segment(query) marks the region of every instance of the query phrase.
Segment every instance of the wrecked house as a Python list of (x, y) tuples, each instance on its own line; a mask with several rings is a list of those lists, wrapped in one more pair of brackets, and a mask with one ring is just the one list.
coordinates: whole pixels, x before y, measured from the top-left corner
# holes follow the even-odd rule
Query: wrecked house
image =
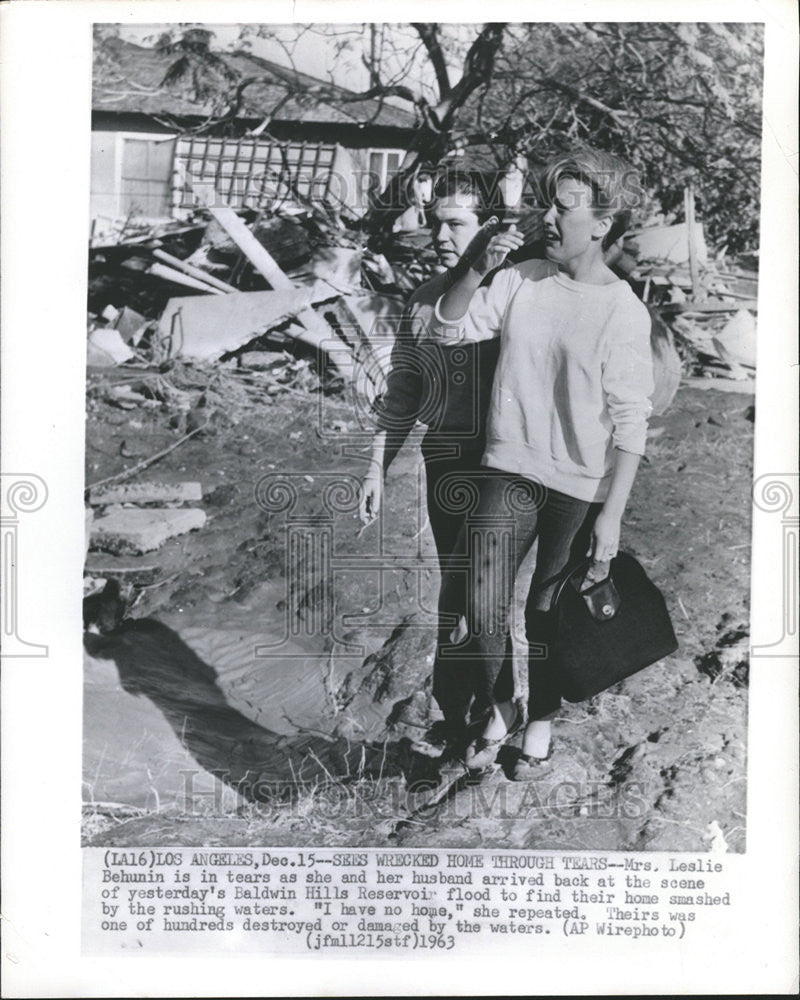
[[(225, 56), (225, 63), (242, 78), (273, 77), (276, 83), (254, 83), (243, 90), (239, 107), (221, 113), (188, 86), (164, 80), (177, 59), (174, 47), (164, 44), (148, 49), (117, 38), (109, 42), (110, 59), (95, 63), (92, 100), (92, 166), (91, 217), (95, 242), (121, 218), (185, 218), (194, 206), (191, 183), (213, 182), (228, 206), (264, 210), (296, 194), (355, 215), (363, 214), (372, 188), (382, 189), (401, 164), (416, 122), (409, 112), (377, 100), (352, 100), (352, 94), (343, 88), (295, 72), (244, 51)], [(317, 104), (301, 99), (316, 86), (340, 95), (341, 100)], [(187, 33), (193, 46), (208, 47), (211, 33), (195, 29)], [(219, 123), (205, 128), (212, 116)], [(274, 109), (266, 120), (263, 109)]]

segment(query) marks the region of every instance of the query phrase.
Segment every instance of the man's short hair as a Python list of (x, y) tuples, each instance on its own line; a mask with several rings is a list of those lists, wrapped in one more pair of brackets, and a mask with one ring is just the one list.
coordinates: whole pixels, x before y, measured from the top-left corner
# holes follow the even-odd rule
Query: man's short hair
[(480, 172), (461, 169), (450, 169), (439, 175), (434, 183), (432, 209), (439, 200), (458, 195), (471, 196), (476, 204), (475, 213), (479, 221), (482, 225), (493, 215), (502, 219), (505, 209), (501, 191), (496, 183)]
[(586, 184), (591, 189), (594, 210), (600, 215), (609, 215), (613, 222), (601, 245), (605, 251), (624, 234), (629, 226), (633, 210), (642, 204), (644, 194), (639, 173), (618, 156), (586, 146), (581, 146), (551, 162), (546, 169), (540, 183), (542, 193), (548, 204), (552, 202), (559, 180), (571, 178)]

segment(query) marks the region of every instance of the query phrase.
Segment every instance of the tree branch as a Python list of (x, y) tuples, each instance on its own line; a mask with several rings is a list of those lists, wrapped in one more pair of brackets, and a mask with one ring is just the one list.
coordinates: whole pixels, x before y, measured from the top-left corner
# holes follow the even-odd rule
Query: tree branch
[(630, 128), (630, 124), (623, 119), (635, 116), (635, 113), (612, 108), (595, 98), (581, 92), (575, 87), (549, 77), (540, 81), (546, 86), (570, 96), (573, 100), (582, 102), (608, 116), (618, 125), (624, 129)]
[(473, 42), (465, 58), (463, 75), (452, 89), (447, 99), (440, 101), (433, 110), (440, 131), (445, 131), (451, 127), (456, 114), (475, 90), (490, 80), (494, 69), (495, 58), (502, 44), (506, 23), (490, 23), (485, 25)]
[(438, 26), (434, 23), (416, 23), (412, 22), (412, 26), (418, 33), (426, 49), (436, 76), (440, 100), (446, 99), (451, 94), (451, 86), (444, 56), (438, 37)]

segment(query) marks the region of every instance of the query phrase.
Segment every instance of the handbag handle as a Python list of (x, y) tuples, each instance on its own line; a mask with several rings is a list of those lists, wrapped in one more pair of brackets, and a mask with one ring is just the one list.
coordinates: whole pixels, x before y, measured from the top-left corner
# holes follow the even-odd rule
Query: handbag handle
[(556, 607), (564, 589), (574, 575), (580, 571), (587, 571), (592, 562), (591, 557), (585, 557), (571, 567), (567, 567), (560, 576), (557, 586), (551, 599), (550, 608), (551, 612)]
[[(586, 556), (573, 566), (568, 566), (559, 579), (558, 584), (550, 601), (550, 610), (556, 607), (566, 586), (576, 573), (581, 572), (586, 572), (594, 561), (591, 556)], [(611, 581), (611, 563), (609, 562), (608, 572), (603, 580), (595, 580), (591, 587), (587, 588), (587, 593), (591, 590), (610, 579)]]

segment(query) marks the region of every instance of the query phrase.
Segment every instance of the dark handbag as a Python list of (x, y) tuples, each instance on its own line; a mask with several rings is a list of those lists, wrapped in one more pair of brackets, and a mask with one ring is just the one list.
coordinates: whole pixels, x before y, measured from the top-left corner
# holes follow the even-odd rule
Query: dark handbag
[(608, 577), (581, 591), (577, 590), (591, 561), (585, 560), (569, 569), (561, 576), (551, 603), (555, 638), (548, 652), (548, 667), (559, 680), (562, 697), (571, 702), (585, 700), (623, 680), (675, 651), (678, 646), (663, 596), (633, 556), (620, 552), (612, 561)]

